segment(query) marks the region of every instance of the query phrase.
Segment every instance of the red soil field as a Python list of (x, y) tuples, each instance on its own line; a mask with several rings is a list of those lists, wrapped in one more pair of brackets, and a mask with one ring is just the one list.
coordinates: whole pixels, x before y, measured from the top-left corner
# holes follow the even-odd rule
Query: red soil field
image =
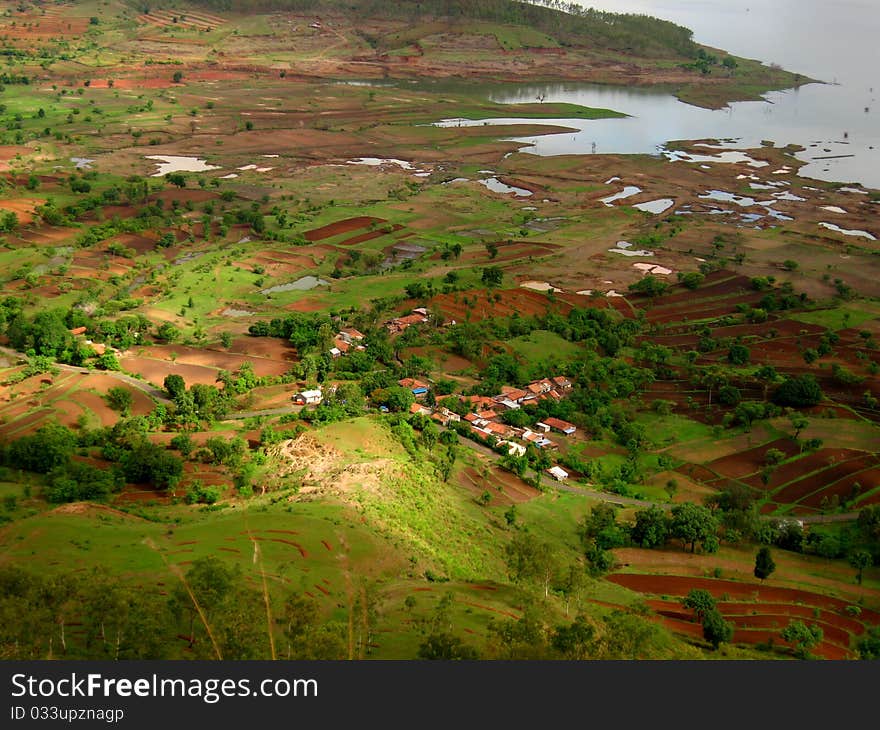
[[(715, 597), (728, 596), (725, 600), (734, 599), (761, 601), (776, 603), (798, 603), (821, 608), (843, 614), (849, 603), (840, 599), (802, 590), (726, 580), (702, 578), (690, 576), (630, 574), (617, 573), (608, 576), (608, 580), (636, 591), (654, 595), (669, 595), (684, 596), (692, 589), (699, 588), (707, 590)], [(880, 613), (863, 607), (860, 617), (863, 623), (874, 625), (880, 624)]]
[(773, 490), (797, 478), (828, 467), (834, 464), (839, 464), (851, 459), (865, 456), (866, 452), (848, 449), (839, 449), (823, 448), (775, 468), (766, 487), (761, 480), (760, 474), (741, 479), (743, 482), (755, 488)]
[(318, 241), (333, 237), (340, 234), (364, 228), (373, 223), (380, 224), (387, 222), (383, 219), (367, 216), (359, 216), (323, 226), (306, 232), (303, 236), (309, 241)]
[(217, 381), (218, 370), (201, 366), (176, 363), (138, 357), (124, 357), (119, 361), (124, 370), (141, 375), (147, 381), (161, 388), (165, 377), (170, 374), (179, 374), (184, 378), (188, 386), (197, 383), (208, 385), (216, 385)]
[(828, 485), (832, 484), (841, 479), (878, 463), (877, 457), (873, 455), (865, 455), (859, 458), (850, 460), (824, 470), (816, 474), (812, 474), (792, 482), (774, 494), (774, 500), (783, 503), (790, 503), (797, 502)]
[(789, 458), (799, 453), (801, 448), (790, 439), (784, 437), (771, 442), (754, 447), (750, 449), (717, 459), (707, 464), (708, 467), (722, 475), (732, 478), (739, 478), (753, 473), (761, 469), (765, 464), (765, 454), (770, 449), (776, 449), (781, 451)]
[[(853, 493), (854, 486), (858, 484), (861, 488), (860, 493), (866, 493), (880, 485), (880, 468), (873, 467), (850, 475), (825, 487), (821, 490), (801, 500), (799, 504), (817, 508), (821, 507), (822, 501), (826, 496), (829, 500), (836, 495), (841, 501), (849, 498)], [(861, 504), (869, 504), (880, 499), (880, 494), (864, 499)]]
[(159, 345), (136, 349), (137, 359), (161, 360), (171, 362), (171, 353), (176, 353), (175, 366), (185, 365), (196, 366), (233, 371), (239, 369), (244, 362), (251, 362), (254, 372), (259, 376), (274, 376), (283, 375), (288, 369), (287, 363), (262, 357), (248, 356), (238, 353), (222, 351), (203, 349), (181, 345)]
[[(367, 241), (387, 235), (386, 231), (382, 230), (379, 230), (358, 235), (342, 241), (337, 245), (344, 246), (352, 246)], [(403, 229), (403, 226), (396, 224), (392, 227), (395, 232)]]
[(45, 203), (47, 199), (41, 198), (15, 198), (0, 201), (0, 210), (14, 212), (17, 216), (20, 224), (28, 224), (34, 221), (34, 208)]

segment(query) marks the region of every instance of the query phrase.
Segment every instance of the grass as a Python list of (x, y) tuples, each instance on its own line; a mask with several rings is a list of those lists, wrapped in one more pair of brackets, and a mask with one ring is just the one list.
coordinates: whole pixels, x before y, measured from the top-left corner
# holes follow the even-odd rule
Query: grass
[(537, 362), (551, 355), (563, 361), (571, 360), (583, 350), (577, 344), (566, 340), (553, 332), (541, 330), (536, 330), (528, 334), (504, 342), (514, 353), (522, 358), (526, 363)]
[(880, 317), (880, 305), (873, 302), (855, 302), (840, 304), (832, 308), (818, 310), (806, 312), (798, 312), (791, 314), (789, 318), (798, 321), (823, 326), (833, 331), (849, 328), (855, 328), (864, 323)]

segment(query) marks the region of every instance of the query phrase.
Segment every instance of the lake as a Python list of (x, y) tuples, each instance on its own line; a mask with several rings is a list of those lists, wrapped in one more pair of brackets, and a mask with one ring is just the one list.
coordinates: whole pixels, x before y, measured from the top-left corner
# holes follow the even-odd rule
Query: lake
[(613, 109), (631, 115), (628, 119), (552, 121), (579, 131), (517, 140), (526, 145), (522, 151), (543, 155), (579, 153), (656, 153), (670, 140), (710, 139), (733, 140), (727, 147), (757, 147), (765, 139), (781, 146), (794, 143), (807, 148), (797, 157), (809, 163), (800, 170), (804, 176), (830, 181), (855, 182), (880, 189), (880, 72), (877, 45), (880, 34), (880, 7), (877, 1), (846, 0), (832, 3), (815, 0), (775, 0), (758, 4), (747, 0), (696, 0), (686, 1), (616, 0), (612, 2), (583, 3), (605, 10), (651, 14), (692, 28), (696, 41), (745, 57), (756, 58), (826, 82), (765, 94), (765, 101), (733, 103), (723, 110), (707, 110), (684, 104), (667, 93), (651, 89), (568, 83), (494, 87), (488, 94), (495, 102), (534, 102), (541, 94), (547, 102), (569, 102), (587, 106)]

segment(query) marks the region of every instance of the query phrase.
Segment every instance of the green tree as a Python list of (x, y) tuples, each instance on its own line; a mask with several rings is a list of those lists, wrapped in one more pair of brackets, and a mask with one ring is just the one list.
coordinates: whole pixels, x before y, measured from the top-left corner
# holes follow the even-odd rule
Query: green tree
[(635, 516), (635, 522), (631, 529), (631, 539), (639, 546), (645, 548), (652, 548), (661, 547), (666, 543), (669, 532), (669, 519), (667, 513), (659, 507), (655, 505), (648, 509), (637, 512)]
[(520, 532), (515, 535), (505, 549), (505, 559), (510, 577), (515, 583), (532, 582), (539, 584), (543, 589), (545, 596), (549, 595), (549, 588), (556, 569), (555, 553), (549, 544), (540, 540), (532, 534), (527, 532)]
[(729, 622), (725, 621), (721, 613), (716, 609), (712, 609), (704, 614), (702, 618), (703, 636), (711, 645), (716, 651), (722, 642), (729, 642), (733, 636), (734, 626)]
[(813, 375), (809, 374), (799, 376), (789, 377), (774, 391), (773, 401), (781, 406), (802, 407), (809, 407), (817, 404), (822, 400), (823, 396), (821, 388)]
[(702, 622), (705, 615), (713, 611), (717, 611), (716, 601), (709, 591), (702, 589), (691, 589), (687, 595), (681, 601), (683, 607), (694, 612), (695, 617)]
[(769, 547), (763, 546), (757, 551), (754, 569), (754, 575), (763, 581), (775, 571), (776, 566), (771, 554)]
[(873, 562), (873, 558), (870, 552), (864, 549), (859, 549), (852, 552), (848, 556), (848, 561), (850, 565), (857, 570), (857, 581), (860, 586), (862, 583), (864, 569), (872, 566)]
[(808, 624), (798, 620), (792, 620), (788, 625), (781, 633), (782, 639), (794, 645), (794, 651), (796, 656), (801, 659), (807, 659), (811, 658), (810, 649), (818, 645), (822, 640), (824, 635), (822, 630), (818, 625)]
[(105, 396), (105, 400), (111, 408), (125, 416), (129, 414), (133, 401), (133, 396), (130, 390), (120, 386), (116, 386), (109, 389)]
[(417, 658), (423, 660), (468, 660), (472, 661), (479, 659), (479, 654), (476, 649), (464, 643), (462, 639), (447, 632), (436, 632), (429, 634), (420, 645), (418, 651)]
[(481, 280), (484, 285), (490, 288), (498, 287), (502, 284), (504, 275), (502, 269), (496, 266), (484, 267), (481, 276)]
[(690, 544), (692, 554), (698, 542), (706, 544), (709, 537), (715, 537), (717, 528), (717, 520), (710, 510), (704, 506), (686, 502), (676, 506), (671, 511), (672, 518), (670, 525), (670, 531), (673, 537), (680, 539), (685, 545)]

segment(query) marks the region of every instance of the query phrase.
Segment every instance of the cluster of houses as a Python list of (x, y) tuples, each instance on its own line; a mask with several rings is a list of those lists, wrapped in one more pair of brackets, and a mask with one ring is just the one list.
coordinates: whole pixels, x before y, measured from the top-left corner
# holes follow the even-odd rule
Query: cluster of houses
[(348, 327), (339, 331), (334, 339), (334, 345), (329, 351), (330, 355), (335, 359), (347, 353), (353, 349), (357, 351), (362, 351), (367, 348), (362, 343), (366, 336), (355, 328)]
[[(408, 378), (399, 381), (399, 385), (410, 389), (417, 399), (409, 411), (427, 416), (444, 426), (462, 420), (466, 421), (473, 432), (484, 438), (494, 437), (499, 445), (507, 446), (509, 455), (523, 456), (529, 443), (537, 448), (551, 450), (559, 447), (547, 435), (552, 431), (568, 437), (576, 432), (576, 426), (561, 419), (549, 417), (531, 427), (516, 427), (503, 422), (502, 415), (505, 411), (518, 409), (545, 399), (562, 400), (572, 388), (571, 380), (562, 376), (533, 381), (522, 389), (503, 387), (502, 392), (492, 397), (475, 395), (460, 397), (472, 409), (463, 417), (442, 406), (431, 407), (419, 401), (427, 395), (430, 386), (416, 379)], [(569, 476), (563, 470), (556, 466), (550, 474), (560, 481)]]

